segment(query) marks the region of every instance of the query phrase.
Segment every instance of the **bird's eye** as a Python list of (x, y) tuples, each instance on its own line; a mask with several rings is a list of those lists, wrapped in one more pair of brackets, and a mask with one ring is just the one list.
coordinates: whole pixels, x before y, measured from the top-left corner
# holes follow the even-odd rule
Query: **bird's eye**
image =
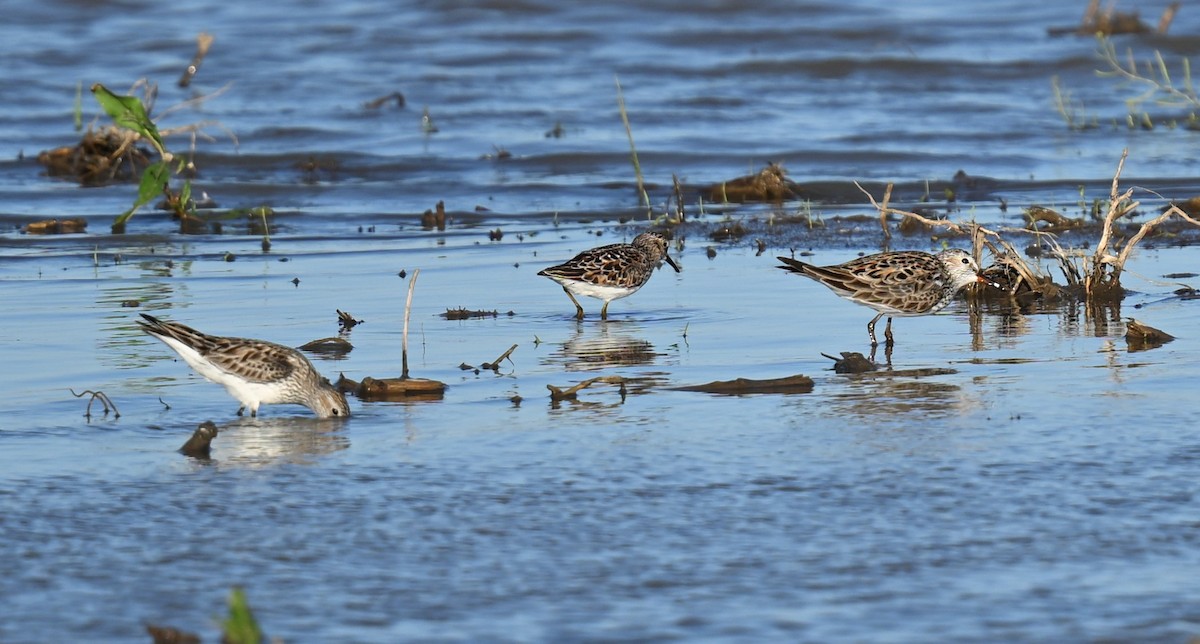
[(961, 262), (965, 265), (969, 265), (971, 263), (970, 262), (969, 258), (964, 257)]
[(332, 411), (333, 415), (335, 416), (339, 416), (340, 414), (340, 410), (336, 408), (335, 407)]

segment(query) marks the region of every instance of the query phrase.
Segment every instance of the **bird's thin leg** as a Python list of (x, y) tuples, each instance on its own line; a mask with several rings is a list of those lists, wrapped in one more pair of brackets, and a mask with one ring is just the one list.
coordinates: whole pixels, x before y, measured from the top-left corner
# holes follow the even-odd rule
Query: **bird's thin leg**
[[(874, 347), (878, 345), (874, 329), (877, 321), (883, 316), (883, 313), (879, 313), (869, 322), (867, 327), (870, 339), (871, 339), (871, 346)], [(890, 317), (889, 322), (890, 324)]]
[(239, 407), (236, 413), (237, 416), (242, 416), (245, 408), (245, 406), (244, 405)]
[(607, 317), (607, 307), (609, 303), (609, 302), (605, 301), (602, 307), (601, 314), (601, 319), (606, 321)]
[(577, 309), (576, 315), (576, 319), (582, 320), (584, 317), (584, 309), (574, 297), (570, 290), (563, 286), (563, 289)]
[(885, 333), (886, 345), (889, 347), (893, 345), (894, 341), (891, 329), (892, 317), (889, 316), (885, 329)]

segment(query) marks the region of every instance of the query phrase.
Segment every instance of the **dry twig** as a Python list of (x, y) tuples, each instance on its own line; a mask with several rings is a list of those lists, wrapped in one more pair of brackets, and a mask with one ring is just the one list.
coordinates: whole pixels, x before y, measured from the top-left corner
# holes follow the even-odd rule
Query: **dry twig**
[(84, 415), (87, 419), (91, 417), (90, 410), (92, 403), (96, 400), (100, 400), (103, 406), (103, 413), (107, 416), (110, 406), (114, 414), (114, 418), (119, 418), (120, 416), (116, 406), (107, 395), (100, 391), (85, 390), (81, 393), (77, 393), (72, 389), (68, 389), (74, 397), (79, 398), (87, 395), (91, 395)]

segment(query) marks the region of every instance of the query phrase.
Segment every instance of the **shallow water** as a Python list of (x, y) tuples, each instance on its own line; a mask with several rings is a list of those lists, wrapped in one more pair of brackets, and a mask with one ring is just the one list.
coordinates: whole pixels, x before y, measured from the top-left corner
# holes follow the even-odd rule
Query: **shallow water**
[[(1104, 197), (1123, 147), (1130, 151), (1122, 185), (1145, 187), (1141, 221), (1167, 200), (1197, 195), (1193, 131), (1068, 130), (1050, 101), (1054, 74), (1104, 123), (1123, 118), (1128, 89), (1096, 76), (1093, 40), (1046, 37), (1045, 28), (1076, 24), (1084, 6), (1002, 1), (966, 12), (936, 3), (775, 4), (748, 12), (735, 3), (611, 3), (585, 8), (549, 3), (275, 5), (23, 2), (6, 7), (0, 87), (11, 101), (0, 120), (0, 254), (3, 420), (0, 447), (0, 642), (142, 639), (146, 623), (173, 625), (213, 641), (229, 587), (242, 584), (266, 633), (290, 641), (895, 640), (1183, 640), (1200, 634), (1200, 597), (1190, 574), (1200, 556), (1193, 505), (1200, 465), (1188, 388), (1200, 373), (1192, 307), (1163, 274), (1197, 272), (1195, 251), (1175, 238), (1153, 239), (1131, 261), (1122, 309), (1097, 316), (1072, 306), (1026, 313), (956, 304), (939, 316), (896, 319), (895, 370), (949, 368), (947, 375), (867, 378), (835, 374), (823, 354), (868, 350), (864, 328), (872, 313), (773, 267), (775, 255), (812, 249), (814, 263), (835, 263), (880, 247), (876, 225), (836, 217), (873, 212), (849, 182), (898, 182), (897, 203), (914, 205), (929, 181), (948, 181), (956, 171), (991, 179), (961, 190), (951, 218), (1019, 227), (1022, 205), (1052, 205), (1078, 217), (1079, 202)], [(234, 82), (226, 93), (169, 121), (219, 120), (239, 141), (200, 142), (197, 185), (224, 207), (274, 206), (271, 253), (241, 219), (224, 221), (223, 234), (181, 236), (160, 212), (139, 212), (123, 237), (106, 234), (113, 216), (130, 205), (133, 185), (86, 189), (40, 175), (36, 152), (75, 141), (70, 112), (76, 82), (122, 88), (143, 75), (161, 82), (160, 108), (190, 96), (173, 86), (201, 29), (218, 36), (192, 87), (205, 93)], [(347, 423), (315, 421), (302, 407), (268, 406), (259, 418), (236, 418), (234, 401), (136, 328), (137, 312), (152, 312), (216, 334), (258, 337), (291, 345), (337, 334), (336, 308), (366, 321), (350, 333), (351, 354), (313, 360), (328, 377), (398, 376), (405, 289), (418, 268), (408, 355), (412, 374), (449, 383), (442, 402), (352, 403)], [(590, 246), (628, 239), (644, 228), (612, 77), (619, 75), (655, 212), (665, 209), (673, 172), (685, 183), (691, 224), (676, 230), (682, 273), (662, 271), (600, 324), (594, 300), (580, 323), (561, 289), (535, 272)], [(704, 186), (754, 171), (777, 159), (807, 188), (836, 197), (772, 206), (698, 206)], [(676, 391), (672, 387), (740, 377), (771, 378), (800, 373), (815, 379), (812, 394), (725, 396)], [(1169, 37), (1120, 39), (1135, 51), (1194, 56), (1199, 15), (1183, 7)], [(1180, 337), (1157, 350), (1130, 353), (1123, 336), (1129, 315)], [(36, 218), (85, 216), (89, 233), (52, 237), (21, 235), (19, 227)], [(202, 420), (221, 426), (210, 461), (175, 453)], [(604, 374), (629, 377), (627, 391), (600, 383), (556, 404), (546, 391)], [(68, 389), (105, 391), (121, 412), (88, 418)], [(737, 242), (711, 242), (705, 233), (727, 214), (752, 231)], [(446, 232), (422, 230), (419, 215), (443, 199), (452, 218)], [(448, 322), (439, 314), (453, 307), (498, 311), (497, 317)], [(408, 107), (365, 110), (365, 101), (403, 91)], [(519, 346), (497, 372), (458, 368), (492, 361), (514, 343)], [(769, 220), (807, 212), (825, 225), (769, 225)], [(894, 239), (894, 247), (939, 249), (928, 235)], [(425, 135), (419, 124), (426, 105), (440, 131)]]

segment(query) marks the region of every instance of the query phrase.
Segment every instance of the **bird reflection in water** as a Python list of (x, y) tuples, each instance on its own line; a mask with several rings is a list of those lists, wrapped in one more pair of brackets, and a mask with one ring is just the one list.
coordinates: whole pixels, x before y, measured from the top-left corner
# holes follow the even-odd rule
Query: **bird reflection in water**
[(284, 463), (297, 464), (315, 463), (319, 457), (347, 449), (350, 444), (343, 419), (317, 419), (309, 417), (242, 417), (217, 426), (210, 421), (203, 423), (197, 431), (202, 432), (216, 430), (216, 435), (211, 440), (210, 450), (185, 452), (196, 462), (225, 466), (254, 467), (265, 467)]

